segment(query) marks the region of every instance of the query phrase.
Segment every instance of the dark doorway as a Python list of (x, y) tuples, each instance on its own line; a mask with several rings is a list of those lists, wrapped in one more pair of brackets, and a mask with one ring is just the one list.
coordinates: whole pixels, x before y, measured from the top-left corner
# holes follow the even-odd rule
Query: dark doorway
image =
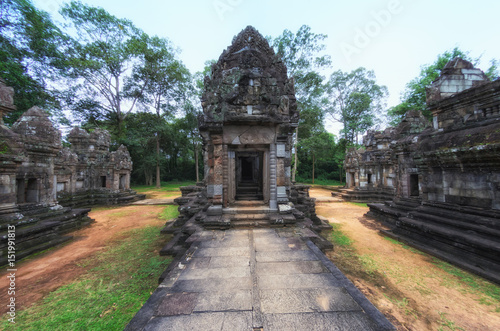
[(372, 184), (372, 174), (367, 174), (367, 182), (368, 184)]
[(355, 173), (351, 173), (351, 187), (355, 187), (356, 186)]
[(263, 152), (236, 152), (236, 189), (235, 200), (263, 200), (263, 195), (262, 191), (263, 183), (262, 173), (263, 163)]
[(411, 174), (409, 184), (410, 196), (419, 196), (419, 178), (418, 174)]
[(126, 189), (126, 175), (120, 175), (119, 180), (119, 189), (122, 190)]
[(101, 181), (101, 186), (102, 188), (106, 188), (106, 176), (102, 176), (100, 177)]
[(20, 179), (16, 179), (17, 197), (17, 202), (18, 204), (25, 203), (25, 182), (24, 178)]
[(242, 181), (253, 181), (253, 175), (254, 169), (255, 157), (245, 157), (241, 158), (241, 177)]
[(26, 202), (29, 203), (35, 203), (39, 202), (39, 194), (38, 183), (37, 179), (33, 178), (29, 178), (27, 183), (26, 194)]

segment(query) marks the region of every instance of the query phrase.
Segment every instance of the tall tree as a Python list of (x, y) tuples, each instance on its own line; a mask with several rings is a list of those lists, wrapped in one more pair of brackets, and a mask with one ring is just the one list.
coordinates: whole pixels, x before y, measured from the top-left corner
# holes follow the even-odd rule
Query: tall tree
[[(322, 105), (324, 92), (323, 77), (319, 71), (329, 68), (331, 64), (331, 58), (327, 55), (321, 54), (326, 48), (323, 42), (327, 37), (325, 34), (316, 34), (312, 32), (310, 26), (304, 25), (299, 28), (296, 34), (286, 29), (281, 35), (273, 39), (269, 37), (268, 38), (275, 51), (282, 59), (288, 70), (288, 75), (294, 78), (298, 109), (300, 114), (312, 108), (321, 109)], [(295, 133), (295, 144), (294, 167), (292, 173), (292, 181), (295, 181), (298, 161), (297, 150), (299, 138), (300, 124)]]
[[(458, 57), (469, 61), (476, 65), (479, 61), (479, 58), (472, 58), (468, 52), (460, 50), (457, 46), (454, 49), (446, 51), (438, 56), (434, 63), (422, 66), (419, 76), (413, 79), (407, 84), (401, 98), (401, 103), (393, 107), (388, 110), (388, 115), (391, 121), (391, 125), (397, 125), (402, 119), (408, 110), (419, 110), (431, 121), (432, 115), (426, 108), (426, 88), (430, 86), (432, 82), (438, 78), (447, 63), (452, 59)], [(497, 79), (499, 75), (498, 68), (498, 62), (495, 60), (491, 60), (489, 69), (485, 72), (489, 79)]]
[[(141, 39), (136, 41), (137, 45), (135, 48), (139, 53), (140, 65), (134, 66), (132, 76), (126, 80), (125, 95), (132, 99), (136, 99), (147, 109), (152, 109), (156, 113), (158, 122), (162, 120), (162, 114), (166, 114), (167, 117), (172, 116), (180, 106), (181, 102), (185, 100), (190, 86), (190, 74), (186, 67), (175, 57), (176, 53), (168, 40), (154, 36), (150, 37), (143, 33)], [(161, 131), (155, 132), (156, 140), (156, 186), (158, 189), (161, 185), (160, 162), (160, 149)], [(137, 85), (137, 81), (144, 82), (144, 85)]]
[[(8, 85), (14, 88), (16, 93), (15, 102), (18, 110), (8, 115), (4, 122), (11, 124), (25, 111), (36, 104), (56, 116), (61, 115), (60, 93), (50, 83), (56, 81), (61, 68), (64, 51), (68, 38), (53, 22), (49, 14), (34, 7), (30, 0), (1, 0), (0, 5), (0, 75)], [(62, 115), (58, 119), (63, 120)]]
[(376, 78), (374, 72), (361, 67), (348, 73), (339, 70), (334, 72), (330, 77), (328, 84), (328, 91), (331, 103), (328, 109), (329, 114), (337, 121), (341, 122), (344, 125), (342, 131), (345, 139), (352, 143), (357, 143), (357, 135), (373, 125), (378, 114), (380, 114), (384, 106), (384, 99), (387, 95), (387, 87), (376, 84)]
[[(123, 136), (123, 122), (133, 109), (141, 93), (125, 97), (123, 89), (124, 81), (137, 61), (140, 53), (145, 48), (141, 45), (143, 33), (133, 25), (131, 21), (124, 19), (120, 19), (108, 13), (102, 8), (88, 6), (78, 1), (74, 1), (64, 5), (60, 11), (63, 17), (69, 21), (72, 28), (76, 30), (76, 37), (72, 42), (72, 48), (68, 51), (66, 64), (71, 78), (79, 78), (84, 81), (78, 86), (80, 94), (74, 98), (74, 104), (81, 102), (93, 104), (95, 108), (101, 111), (107, 119), (115, 122), (112, 128), (118, 137)], [(135, 82), (140, 86), (139, 90), (145, 88), (148, 80)]]

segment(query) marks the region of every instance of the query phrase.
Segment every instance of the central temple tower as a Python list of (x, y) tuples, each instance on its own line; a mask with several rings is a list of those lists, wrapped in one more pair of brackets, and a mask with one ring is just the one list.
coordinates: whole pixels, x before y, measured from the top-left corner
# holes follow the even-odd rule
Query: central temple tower
[(227, 48), (212, 67), (210, 76), (205, 77), (205, 87), (202, 97), (203, 114), (199, 120), (200, 132), (203, 138), (204, 152), (204, 183), (207, 189), (207, 197), (210, 204), (209, 215), (222, 214), (223, 209), (231, 207), (239, 200), (260, 200), (272, 211), (278, 211), (279, 204), (289, 204), (292, 185), (290, 178), (291, 162), (292, 136), (299, 119), (296, 102), (293, 80), (288, 78), (286, 66), (269, 45), (267, 41), (255, 28), (248, 26), (233, 39), (232, 45)]

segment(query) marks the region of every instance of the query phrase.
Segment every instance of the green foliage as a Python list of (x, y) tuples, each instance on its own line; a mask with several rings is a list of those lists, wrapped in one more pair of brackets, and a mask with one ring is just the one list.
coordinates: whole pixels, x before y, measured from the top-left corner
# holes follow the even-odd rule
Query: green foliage
[(0, 4), (0, 76), (5, 80), (7, 85), (15, 88), (15, 104), (18, 109), (5, 117), (5, 124), (13, 124), (23, 112), (36, 105), (48, 111), (63, 123), (67, 123), (61, 112), (61, 97), (59, 91), (48, 87), (48, 83), (57, 81), (61, 62), (64, 56), (64, 49), (67, 39), (66, 35), (54, 24), (48, 13), (35, 8), (30, 0), (2, 0)]
[[(297, 102), (297, 108), (301, 116), (299, 124), (298, 132), (296, 132), (295, 143), (296, 150), (298, 150), (298, 141), (312, 137), (315, 133), (325, 131), (323, 123), (324, 117), (324, 113), (323, 109), (326, 102), (324, 95), (325, 91), (324, 78), (319, 72), (329, 68), (331, 64), (331, 60), (328, 55), (322, 54), (326, 48), (324, 41), (327, 37), (326, 35), (313, 33), (309, 26), (303, 24), (295, 34), (289, 30), (285, 29), (281, 35), (275, 38), (268, 37), (270, 44), (274, 49), (277, 55), (280, 56), (287, 68), (289, 77), (293, 77)], [(294, 179), (297, 172), (298, 160), (296, 154), (292, 179)]]
[(343, 123), (343, 130), (344, 138), (350, 143), (357, 143), (358, 134), (362, 133), (376, 124), (376, 120), (380, 115), (384, 106), (384, 100), (388, 93), (386, 87), (376, 84), (376, 78), (374, 72), (361, 67), (349, 73), (343, 72), (339, 70), (334, 72), (330, 77), (328, 84), (328, 92), (330, 99), (330, 104), (327, 111), (335, 120)]
[(64, 286), (49, 294), (40, 302), (24, 310), (16, 312), (16, 323), (12, 324), (4, 319), (1, 324), (4, 329), (12, 330), (122, 330), (149, 297), (151, 293), (157, 286), (157, 279), (171, 260), (158, 256), (157, 250), (164, 241), (164, 236), (160, 234), (160, 227), (156, 226), (132, 231), (129, 237), (110, 249), (106, 250), (85, 263), (94, 266), (78, 280)]

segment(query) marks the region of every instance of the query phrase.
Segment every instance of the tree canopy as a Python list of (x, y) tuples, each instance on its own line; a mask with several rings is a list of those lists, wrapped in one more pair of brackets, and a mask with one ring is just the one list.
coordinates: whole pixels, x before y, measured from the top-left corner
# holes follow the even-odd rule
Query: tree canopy
[(377, 84), (374, 72), (361, 68), (357, 68), (349, 73), (338, 70), (331, 74), (328, 84), (328, 93), (330, 103), (327, 112), (337, 121), (341, 122), (343, 126), (342, 132), (346, 140), (351, 143), (358, 143), (358, 134), (362, 133), (373, 126), (376, 122), (377, 117), (381, 114), (385, 105), (384, 100), (388, 93), (386, 87)]
[[(480, 58), (472, 58), (469, 53), (461, 50), (457, 46), (454, 49), (446, 51), (438, 56), (434, 63), (422, 66), (419, 75), (406, 84), (406, 87), (401, 97), (401, 103), (389, 109), (388, 110), (388, 115), (391, 121), (390, 125), (396, 125), (400, 122), (408, 110), (418, 110), (431, 121), (432, 116), (426, 108), (426, 88), (430, 86), (433, 81), (437, 79), (448, 62), (452, 59), (458, 57), (471, 62), (475, 65), (479, 62)], [(489, 69), (484, 73), (492, 80), (498, 78), (499, 74), (498, 69), (498, 62), (495, 60), (491, 60)]]

